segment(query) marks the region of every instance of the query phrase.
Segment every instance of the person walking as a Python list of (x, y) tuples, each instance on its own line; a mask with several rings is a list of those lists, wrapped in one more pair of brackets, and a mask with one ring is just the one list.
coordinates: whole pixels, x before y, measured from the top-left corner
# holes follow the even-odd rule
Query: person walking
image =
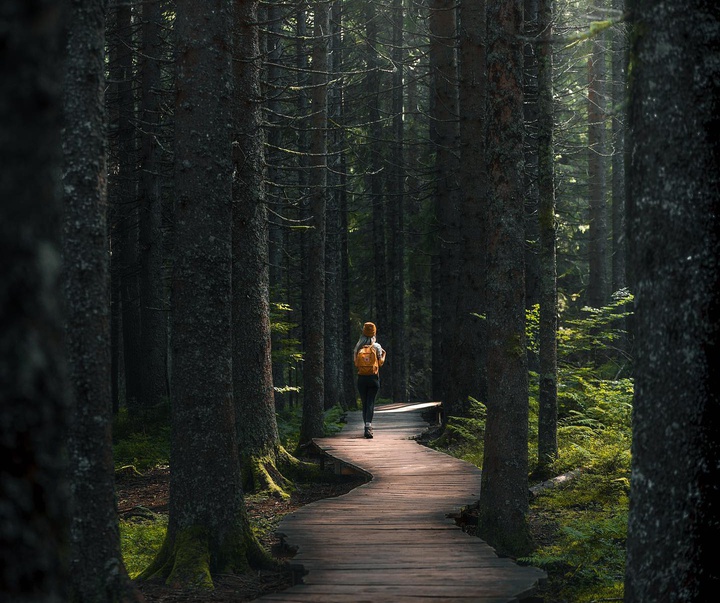
[(386, 352), (376, 340), (377, 329), (375, 324), (371, 322), (365, 322), (362, 332), (354, 349), (354, 362), (358, 372), (357, 386), (361, 398), (365, 438), (373, 438), (372, 422), (374, 413), (375, 399), (380, 388), (379, 369), (385, 362)]

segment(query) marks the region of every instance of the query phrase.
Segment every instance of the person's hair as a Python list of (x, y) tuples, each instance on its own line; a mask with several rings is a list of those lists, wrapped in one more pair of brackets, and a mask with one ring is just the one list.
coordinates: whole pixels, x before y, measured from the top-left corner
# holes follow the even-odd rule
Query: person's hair
[(376, 337), (368, 337), (362, 334), (361, 334), (356, 345), (354, 349), (354, 355), (357, 355), (358, 350), (363, 346), (367, 345), (371, 345), (375, 343)]

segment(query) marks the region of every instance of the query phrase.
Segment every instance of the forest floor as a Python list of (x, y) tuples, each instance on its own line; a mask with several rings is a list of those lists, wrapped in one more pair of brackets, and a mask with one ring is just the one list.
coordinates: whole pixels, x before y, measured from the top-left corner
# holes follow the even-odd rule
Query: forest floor
[[(261, 528), (262, 534), (260, 541), (279, 563), (279, 568), (274, 571), (263, 570), (251, 575), (228, 575), (215, 577), (215, 591), (183, 590), (156, 583), (139, 583), (138, 587), (148, 603), (239, 603), (253, 600), (265, 594), (281, 591), (293, 585), (292, 552), (283, 547), (276, 529), (282, 517), (313, 501), (342, 495), (365, 482), (365, 478), (361, 476), (334, 475), (329, 463), (323, 481), (299, 486), (287, 500), (263, 496), (246, 496), (246, 507), (252, 524)], [(120, 518), (126, 521), (151, 515), (168, 515), (169, 468), (160, 467), (140, 475), (119, 475), (116, 480), (116, 491)], [(303, 459), (312, 463), (314, 459)]]

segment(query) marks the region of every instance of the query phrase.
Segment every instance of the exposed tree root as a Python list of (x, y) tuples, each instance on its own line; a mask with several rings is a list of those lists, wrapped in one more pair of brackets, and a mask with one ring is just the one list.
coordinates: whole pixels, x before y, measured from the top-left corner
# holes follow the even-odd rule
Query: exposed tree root
[(281, 445), (268, 453), (243, 456), (242, 474), (243, 478), (243, 488), (245, 492), (264, 493), (282, 499), (287, 499), (295, 488), (297, 482), (308, 481), (317, 481), (321, 474), (320, 469), (315, 464), (303, 461), (290, 454)]
[(223, 542), (211, 542), (207, 528), (200, 526), (194, 526), (178, 531), (174, 537), (168, 534), (161, 550), (148, 568), (137, 577), (137, 581), (158, 581), (175, 588), (190, 588), (208, 590), (214, 590), (213, 575), (224, 574), (242, 575), (256, 570), (276, 568), (278, 564), (262, 546), (252, 532), (247, 521), (239, 521), (237, 526), (224, 534)]

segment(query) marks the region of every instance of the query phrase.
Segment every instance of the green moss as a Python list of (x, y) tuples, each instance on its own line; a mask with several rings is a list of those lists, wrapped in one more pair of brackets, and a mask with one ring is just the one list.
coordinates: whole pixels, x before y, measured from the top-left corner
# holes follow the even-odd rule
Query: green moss
[(200, 526), (192, 526), (178, 531), (174, 538), (167, 536), (160, 551), (148, 568), (137, 576), (137, 581), (161, 581), (172, 587), (214, 590), (213, 575), (222, 574), (245, 574), (252, 571), (277, 567), (277, 563), (263, 547), (253, 533), (246, 517), (241, 517), (233, 528), (227, 531), (222, 542), (212, 543), (206, 527)]
[(121, 521), (119, 525), (120, 529), (121, 545), (123, 553), (123, 561), (130, 577), (134, 579), (141, 573), (143, 569), (148, 567), (161, 548), (166, 535), (167, 525), (167, 517), (159, 516), (155, 518), (130, 521)]
[(272, 496), (281, 499), (287, 499), (296, 488), (296, 481), (317, 481), (322, 473), (316, 464), (303, 461), (290, 454), (283, 446), (278, 447), (264, 454), (246, 455), (242, 461), (243, 489), (247, 493)]
[(277, 455), (277, 462), (284, 475), (286, 475), (295, 482), (306, 482), (304, 481), (314, 482), (320, 480), (322, 476), (322, 472), (320, 468), (317, 464), (306, 462), (299, 459), (280, 446)]
[(178, 532), (175, 541), (173, 554), (174, 562), (166, 581), (168, 585), (212, 590), (214, 586), (210, 570), (211, 557), (209, 540), (206, 528), (199, 526), (192, 526)]
[(278, 564), (264, 548), (255, 535), (248, 521), (239, 522), (237, 530), (234, 534), (221, 549), (219, 557), (222, 565), (217, 569), (221, 573), (243, 574), (253, 570), (278, 568)]

